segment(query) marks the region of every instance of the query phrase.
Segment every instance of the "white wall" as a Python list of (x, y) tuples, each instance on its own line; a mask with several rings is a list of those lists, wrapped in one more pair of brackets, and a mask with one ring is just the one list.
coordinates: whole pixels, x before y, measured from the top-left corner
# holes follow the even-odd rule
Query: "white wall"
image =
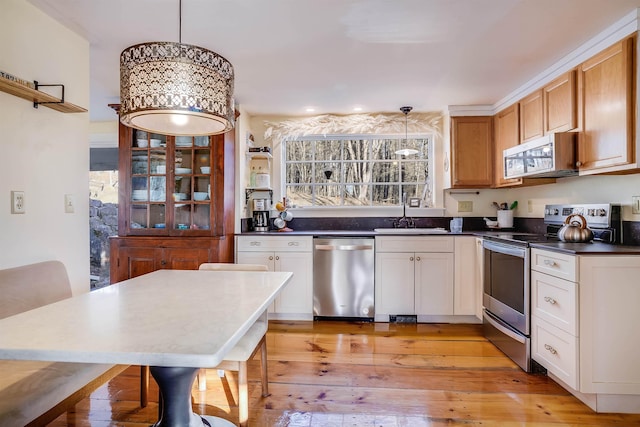
[[(89, 227), (88, 223), (89, 119), (88, 113), (64, 114), (41, 106), (37, 110), (27, 101), (0, 91), (0, 156), (2, 162), (0, 176), (0, 269), (46, 260), (60, 260), (65, 264), (71, 281), (74, 294), (89, 291)], [(25, 0), (3, 0), (0, 18), (0, 69), (26, 80), (37, 80), (41, 83), (60, 83), (65, 85), (65, 99), (73, 103), (85, 107), (89, 105), (89, 43), (39, 11)], [(25, 191), (26, 214), (10, 214), (10, 194), (12, 190)], [(64, 194), (71, 194), (75, 199), (75, 214), (64, 213)]]
[[(444, 160), (441, 143), (438, 143), (435, 152), (436, 192), (435, 197), (436, 207), (444, 208), (444, 213), (438, 212), (436, 216), (496, 217), (496, 212), (492, 205), (493, 200), (499, 203), (518, 201), (518, 207), (515, 213), (517, 217), (543, 218), (544, 204), (559, 203), (614, 203), (623, 205), (623, 219), (629, 221), (640, 221), (640, 215), (631, 214), (631, 196), (640, 195), (640, 173), (620, 176), (589, 176), (565, 178), (558, 179), (555, 184), (507, 189), (478, 189), (479, 194), (474, 194), (475, 190), (459, 192), (463, 190), (442, 190), (444, 170)], [(257, 145), (271, 145), (264, 142), (265, 121), (283, 121), (294, 117), (268, 116), (252, 116), (249, 125), (254, 134)], [(279, 155), (279, 147), (275, 145), (272, 178), (275, 199), (281, 198), (279, 187), (281, 165)], [(325, 209), (322, 213), (295, 212), (297, 216), (303, 217), (340, 215), (349, 216), (359, 215), (355, 212), (335, 211)], [(461, 213), (457, 211), (457, 201), (473, 201), (473, 211)], [(448, 144), (448, 125), (443, 132), (445, 136), (444, 145)], [(242, 165), (244, 158), (241, 151), (238, 159)], [(392, 211), (388, 216), (394, 216), (398, 212)], [(241, 184), (238, 188), (244, 188), (245, 184)], [(365, 216), (372, 216), (372, 211)]]
[[(544, 204), (561, 203), (610, 203), (622, 205), (622, 216), (624, 221), (640, 221), (640, 215), (631, 214), (631, 196), (640, 195), (640, 174), (617, 176), (586, 176), (557, 179), (556, 183), (538, 186), (507, 189), (485, 190), (479, 189), (480, 194), (454, 194), (449, 194), (448, 190), (445, 195), (445, 206), (448, 216), (486, 216), (495, 218), (497, 212), (491, 206), (492, 202), (506, 202), (518, 201), (518, 207), (515, 213), (516, 217), (530, 217), (543, 218)], [(457, 213), (457, 201), (473, 201), (474, 211), (470, 213)], [(531, 209), (528, 208), (531, 201)]]

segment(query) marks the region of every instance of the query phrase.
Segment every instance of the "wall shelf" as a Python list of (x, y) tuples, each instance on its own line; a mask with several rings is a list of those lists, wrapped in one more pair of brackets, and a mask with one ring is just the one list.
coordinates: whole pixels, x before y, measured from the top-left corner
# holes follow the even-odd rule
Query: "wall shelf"
[(246, 152), (246, 156), (249, 158), (262, 159), (272, 159), (273, 157), (271, 153), (269, 152)]
[[(60, 86), (62, 89), (62, 97), (59, 98), (4, 77), (0, 76), (0, 91), (16, 96), (34, 103), (34, 108), (38, 108), (39, 105), (64, 113), (76, 113), (87, 112), (87, 109), (83, 108), (71, 103), (64, 101), (64, 85), (45, 85), (48, 86)], [(36, 88), (38, 86), (36, 81)]]

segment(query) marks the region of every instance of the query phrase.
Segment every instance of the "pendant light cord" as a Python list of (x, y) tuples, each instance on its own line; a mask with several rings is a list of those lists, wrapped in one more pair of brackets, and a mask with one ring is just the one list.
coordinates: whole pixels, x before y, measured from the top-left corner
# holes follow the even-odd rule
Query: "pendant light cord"
[(182, 0), (179, 0), (179, 44), (182, 44)]

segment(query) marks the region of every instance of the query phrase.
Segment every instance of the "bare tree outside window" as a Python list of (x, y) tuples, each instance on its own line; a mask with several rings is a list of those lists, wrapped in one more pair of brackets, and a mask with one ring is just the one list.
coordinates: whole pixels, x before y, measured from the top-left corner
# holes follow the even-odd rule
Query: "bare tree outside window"
[[(408, 197), (416, 197), (427, 200), (431, 193), (429, 175), (430, 135), (413, 138), (382, 136), (364, 136), (340, 135), (325, 138), (321, 136), (287, 140), (283, 142), (283, 155), (285, 167), (284, 183), (286, 196), (290, 204), (301, 207), (340, 206), (400, 206), (402, 193), (406, 192)], [(406, 155), (396, 153), (401, 149), (414, 149), (418, 154)]]

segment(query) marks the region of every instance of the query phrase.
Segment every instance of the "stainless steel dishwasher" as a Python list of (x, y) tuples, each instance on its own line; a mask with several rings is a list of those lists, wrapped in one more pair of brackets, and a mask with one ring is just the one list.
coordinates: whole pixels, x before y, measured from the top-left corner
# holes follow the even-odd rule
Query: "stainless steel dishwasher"
[(374, 251), (375, 239), (369, 238), (315, 237), (313, 253), (313, 281), (314, 301), (313, 306), (314, 318), (323, 317), (364, 318), (373, 321), (374, 313)]

